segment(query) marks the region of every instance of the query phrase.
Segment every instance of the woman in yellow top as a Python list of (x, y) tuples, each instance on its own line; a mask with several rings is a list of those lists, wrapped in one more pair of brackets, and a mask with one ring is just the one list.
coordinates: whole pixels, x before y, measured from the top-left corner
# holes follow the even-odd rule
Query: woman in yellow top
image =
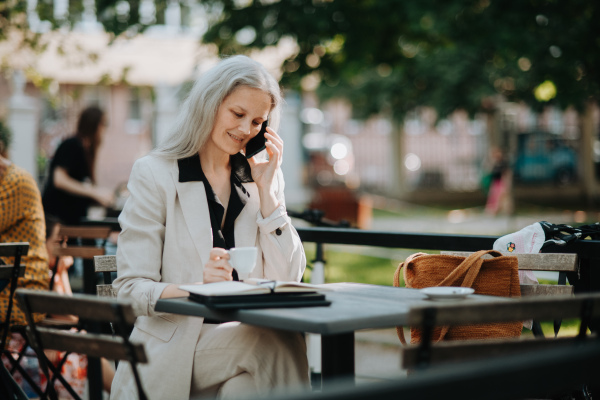
[[(48, 257), (45, 245), (45, 224), (40, 192), (34, 179), (27, 171), (11, 163), (7, 158), (8, 136), (4, 127), (0, 125), (0, 243), (15, 242), (29, 242), (29, 253), (20, 260), (26, 266), (25, 273), (18, 281), (18, 288), (24, 288), (36, 290), (49, 290), (49, 280)], [(9, 285), (1, 284), (2, 290), (0, 296), (0, 321), (5, 322), (8, 308), (10, 289)], [(26, 325), (26, 317), (14, 298), (11, 316), (11, 325)], [(1, 257), (2, 263), (13, 264), (13, 257)], [(42, 319), (44, 315), (39, 315), (35, 317), (36, 322)]]

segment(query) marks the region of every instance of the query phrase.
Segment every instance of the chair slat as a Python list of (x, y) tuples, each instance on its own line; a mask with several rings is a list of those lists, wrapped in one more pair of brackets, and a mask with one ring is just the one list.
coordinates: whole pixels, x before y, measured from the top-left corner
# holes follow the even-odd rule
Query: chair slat
[(0, 243), (0, 256), (5, 257), (12, 257), (15, 255), (17, 248), (21, 248), (21, 253), (24, 257), (28, 252), (29, 246), (29, 242), (15, 242), (13, 243)]
[[(40, 366), (49, 383), (58, 376), (51, 373), (49, 369), (50, 360), (45, 355), (45, 349), (52, 349), (84, 354), (96, 358), (104, 357), (115, 360), (127, 360), (134, 372), (139, 399), (147, 399), (137, 373), (137, 362), (148, 362), (142, 343), (133, 343), (129, 341), (129, 333), (136, 319), (131, 304), (110, 299), (103, 299), (96, 296), (76, 294), (71, 296), (60, 295), (52, 292), (17, 289), (17, 296), (26, 314), (28, 322), (27, 333), (31, 345), (39, 356)], [(87, 332), (77, 331), (69, 332), (57, 329), (53, 326), (36, 323), (33, 317), (33, 313), (49, 313), (61, 315), (75, 315), (86, 328)], [(98, 322), (103, 323), (110, 322), (117, 337), (95, 333), (100, 329)], [(48, 384), (50, 398), (56, 398), (53, 384)], [(89, 386), (95, 386), (100, 382), (90, 381)], [(91, 389), (90, 398), (94, 394)], [(68, 387), (67, 382), (62, 383)]]
[[(44, 292), (19, 289), (17, 293), (26, 294), (34, 294), (34, 296), (28, 296), (29, 302), (29, 306), (34, 313), (46, 313), (56, 315), (77, 315), (82, 319), (101, 322), (113, 322), (115, 319), (115, 309), (116, 303), (112, 300), (93, 296), (76, 294), (70, 297), (51, 292)], [(128, 304), (123, 304), (123, 309), (125, 322), (129, 324), (133, 324), (136, 318), (130, 305)]]
[(117, 292), (113, 289), (112, 285), (105, 284), (107, 285), (101, 284), (103, 285), (98, 285), (96, 286), (97, 290), (97, 295), (101, 297), (117, 298)]
[(93, 239), (104, 239), (108, 238), (111, 232), (111, 227), (95, 226), (61, 226), (60, 231), (60, 236), (66, 236), (70, 238)]
[[(12, 276), (13, 265), (1, 265), (0, 268), (0, 279), (10, 279)], [(19, 267), (19, 272), (18, 276), (23, 278), (25, 271), (25, 265), (21, 264)]]
[(71, 247), (55, 247), (54, 252), (56, 256), (71, 256), (77, 258), (91, 259), (96, 256), (105, 255), (105, 249), (101, 247), (89, 246), (73, 246)]
[[(37, 330), (40, 336), (44, 349), (53, 349), (67, 351), (77, 353), (86, 354), (92, 357), (103, 357), (113, 360), (128, 360), (128, 355), (123, 340), (119, 337), (89, 333), (83, 334), (64, 331), (59, 331), (38, 326)], [(132, 343), (133, 351), (138, 362), (147, 363), (146, 355), (142, 344), (136, 343)]]
[[(564, 271), (569, 272), (576, 271), (578, 266), (577, 259), (577, 254), (547, 253), (517, 254), (506, 252), (502, 252), (503, 255), (510, 256), (514, 256), (518, 258), (519, 268), (521, 270), (546, 271)], [(473, 252), (465, 252), (443, 251), (439, 254), (467, 257)]]
[[(471, 361), (485, 359), (492, 357), (503, 356), (514, 354), (521, 354), (526, 352), (552, 348), (556, 346), (569, 346), (574, 344), (579, 340), (576, 338), (569, 337), (546, 340), (542, 340), (530, 338), (524, 339), (509, 339), (503, 340), (499, 339), (454, 341), (443, 341), (436, 344), (430, 355), (430, 364), (437, 365), (450, 362), (463, 361)], [(404, 349), (402, 354), (402, 367), (406, 369), (416, 367), (419, 350), (419, 346), (411, 346)]]
[(569, 285), (550, 285), (542, 284), (538, 285), (524, 284), (520, 285), (521, 292), (521, 296), (525, 297), (530, 296), (555, 296), (570, 295), (574, 294), (574, 287)]
[(106, 255), (102, 256), (95, 256), (94, 258), (95, 272), (117, 272), (116, 256), (112, 255)]
[(580, 316), (584, 300), (592, 301), (592, 318), (600, 317), (600, 293), (589, 294), (572, 296), (538, 297), (528, 297), (509, 299), (501, 298), (497, 301), (479, 302), (472, 300), (464, 300), (451, 303), (446, 303), (433, 306), (415, 306), (409, 312), (409, 326), (420, 326), (423, 322), (423, 309), (433, 307), (436, 311), (436, 324), (441, 325), (455, 325), (479, 323), (504, 322), (525, 320), (529, 319), (548, 320), (560, 318), (576, 318)]

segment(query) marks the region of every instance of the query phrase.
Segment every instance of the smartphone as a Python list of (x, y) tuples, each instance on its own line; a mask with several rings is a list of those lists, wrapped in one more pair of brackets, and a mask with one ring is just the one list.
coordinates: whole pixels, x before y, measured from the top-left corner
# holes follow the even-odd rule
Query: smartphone
[(246, 144), (245, 153), (247, 159), (251, 158), (258, 153), (266, 148), (266, 140), (265, 135), (266, 129), (268, 125), (268, 120), (265, 120), (262, 124), (260, 132)]

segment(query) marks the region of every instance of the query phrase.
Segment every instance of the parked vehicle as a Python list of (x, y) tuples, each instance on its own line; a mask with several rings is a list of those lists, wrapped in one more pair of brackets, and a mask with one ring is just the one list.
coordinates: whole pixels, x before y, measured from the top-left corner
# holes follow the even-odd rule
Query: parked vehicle
[(575, 150), (566, 144), (564, 140), (550, 133), (537, 131), (518, 134), (516, 156), (514, 166), (514, 177), (516, 182), (527, 183), (544, 183), (553, 182), (558, 185), (564, 185), (572, 183), (578, 179), (577, 164), (577, 154)]

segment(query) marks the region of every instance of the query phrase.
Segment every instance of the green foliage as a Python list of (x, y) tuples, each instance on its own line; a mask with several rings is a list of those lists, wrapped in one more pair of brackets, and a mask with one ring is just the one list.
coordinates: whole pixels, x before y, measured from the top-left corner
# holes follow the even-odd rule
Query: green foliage
[[(292, 0), (288, 1), (254, 1), (248, 7), (238, 8), (235, 1), (223, 1), (222, 19), (209, 30), (204, 40), (217, 44), (222, 54), (238, 53), (278, 43), (284, 37), (293, 37), (299, 45), (299, 53), (285, 62), (283, 83), (298, 88), (303, 77), (317, 72), (321, 80), (320, 95), (324, 97), (344, 96), (350, 99), (358, 116), (367, 116), (375, 112), (390, 111), (400, 119), (406, 111), (418, 105), (432, 105), (443, 115), (462, 107), (470, 112), (487, 111), (493, 103), (489, 99), (499, 93), (510, 100), (521, 100), (538, 109), (548, 103), (536, 100), (532, 91), (547, 79), (557, 87), (557, 97), (551, 101), (561, 107), (573, 105), (581, 109), (587, 99), (600, 99), (600, 3), (594, 0), (555, 1), (549, 0), (463, 0), (445, 1), (425, 0), (412, 2), (395, 0), (383, 1), (337, 0), (328, 1)], [(237, 42), (235, 33), (250, 26), (256, 31), (256, 39), (246, 47)]]
[(6, 124), (1, 120), (0, 121), (0, 155), (6, 150), (9, 148), (12, 141), (12, 133)]

